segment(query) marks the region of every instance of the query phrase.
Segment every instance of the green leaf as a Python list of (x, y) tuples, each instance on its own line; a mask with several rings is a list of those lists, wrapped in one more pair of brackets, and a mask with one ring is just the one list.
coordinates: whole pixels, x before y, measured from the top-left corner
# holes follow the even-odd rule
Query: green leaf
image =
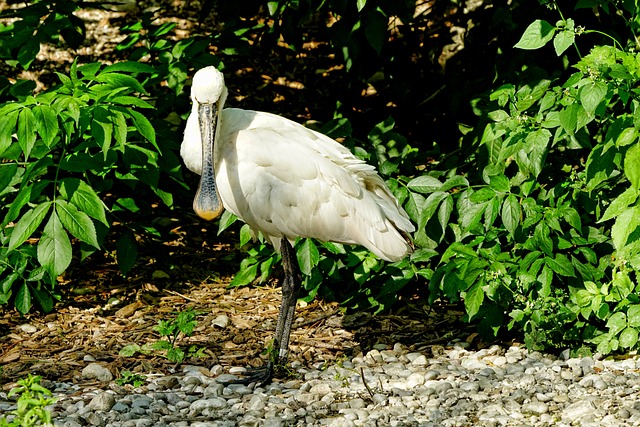
[(135, 238), (131, 232), (127, 231), (121, 235), (116, 244), (116, 258), (119, 269), (125, 276), (133, 267), (137, 259), (137, 247)]
[(91, 122), (91, 133), (96, 142), (102, 149), (104, 160), (106, 160), (112, 139), (113, 131), (113, 124), (109, 113), (105, 108), (98, 106), (93, 111), (93, 116)]
[(234, 223), (236, 222), (238, 218), (234, 214), (227, 210), (225, 210), (222, 215), (219, 221), (219, 225), (217, 235), (219, 236), (220, 234)]
[(35, 59), (40, 50), (40, 38), (33, 36), (18, 50), (17, 57), (19, 63), (25, 70), (29, 69), (30, 65)]
[(640, 190), (640, 143), (638, 143), (629, 148), (625, 156), (624, 163), (624, 172), (631, 184), (636, 190)]
[(19, 246), (31, 236), (41, 224), (52, 202), (44, 202), (26, 212), (14, 227), (12, 231), (8, 247), (8, 251), (12, 251)]
[(156, 144), (156, 137), (154, 128), (146, 117), (134, 110), (128, 110), (128, 114), (132, 117), (135, 126), (139, 133), (145, 138), (152, 143), (157, 150), (160, 151), (159, 147)]
[(312, 240), (307, 238), (303, 240), (302, 244), (298, 246), (297, 253), (297, 257), (301, 272), (306, 275), (311, 275), (312, 269), (316, 267), (318, 263), (319, 259), (319, 253), (317, 248), (315, 244)]
[(32, 111), (36, 120), (36, 128), (38, 133), (47, 147), (51, 147), (53, 142), (59, 131), (58, 116), (54, 109), (47, 105), (36, 105)]
[(131, 357), (138, 353), (141, 349), (140, 345), (135, 344), (131, 344), (123, 347), (121, 349), (118, 354), (123, 357)]
[(514, 235), (515, 231), (519, 225), (522, 213), (521, 208), (515, 195), (511, 194), (504, 200), (502, 208), (501, 217), (504, 225), (511, 235)]
[(543, 46), (550, 41), (553, 37), (556, 29), (546, 21), (542, 20), (536, 20), (529, 25), (518, 42), (514, 47), (522, 49), (531, 50), (537, 49)]
[(627, 315), (629, 326), (634, 327), (640, 327), (640, 306), (639, 304), (630, 305), (627, 311)]
[(612, 201), (605, 211), (602, 217), (598, 222), (599, 223), (603, 222), (616, 217), (625, 211), (631, 204), (635, 203), (638, 197), (638, 191), (635, 187), (630, 187)]
[(63, 178), (60, 183), (60, 193), (62, 197), (73, 204), (81, 211), (93, 218), (103, 223), (104, 225), (109, 226), (107, 221), (105, 207), (102, 201), (95, 192), (92, 187), (88, 185), (85, 181), (75, 178)]
[(54, 209), (49, 220), (45, 227), (37, 248), (37, 258), (40, 263), (49, 273), (52, 277), (56, 277), (64, 272), (70, 264), (72, 259), (72, 248), (69, 238), (62, 225)]
[(249, 224), (245, 224), (241, 227), (240, 234), (240, 245), (241, 247), (245, 245), (253, 238), (253, 234), (251, 228), (247, 225)]
[(14, 304), (16, 309), (22, 314), (26, 314), (30, 311), (32, 304), (31, 294), (28, 285), (25, 283), (23, 283), (18, 290), (15, 297)]
[(421, 193), (430, 193), (439, 189), (443, 185), (437, 178), (427, 175), (422, 175), (411, 180), (407, 185), (410, 190), (415, 191)]
[(3, 120), (0, 120), (0, 156), (9, 148), (13, 141), (13, 135), (15, 131), (15, 127), (19, 116), (19, 111), (12, 111), (3, 116)]
[(153, 73), (157, 70), (150, 65), (134, 61), (122, 61), (111, 65), (106, 66), (102, 71), (102, 75), (103, 74), (114, 72), (141, 73)]
[(582, 105), (589, 115), (594, 115), (597, 107), (604, 99), (608, 90), (607, 84), (599, 81), (596, 81), (582, 86), (579, 91), (579, 97)]
[(620, 333), (619, 340), (619, 345), (623, 348), (632, 348), (637, 344), (638, 340), (638, 330), (631, 327), (627, 327)]
[(238, 287), (247, 285), (254, 281), (257, 276), (258, 268), (258, 264), (254, 264), (238, 272), (228, 286), (231, 287)]
[(489, 183), (490, 187), (497, 191), (505, 193), (510, 191), (510, 186), (509, 179), (505, 175), (499, 174), (501, 175), (494, 175), (489, 178)]
[(559, 117), (560, 123), (562, 127), (569, 135), (573, 135), (576, 130), (578, 122), (578, 115), (581, 108), (583, 108), (580, 104), (574, 103), (569, 105), (559, 112)]
[(484, 291), (482, 288), (482, 281), (478, 281), (467, 291), (464, 297), (464, 302), (466, 311), (469, 319), (472, 319), (478, 312), (484, 300)]
[(606, 327), (609, 328), (609, 333), (612, 335), (616, 335), (627, 327), (627, 322), (625, 314), (621, 312), (617, 312), (612, 315), (606, 323)]
[(23, 108), (19, 113), (17, 137), (18, 137), (18, 142), (24, 154), (26, 160), (27, 160), (34, 146), (36, 138), (36, 132), (35, 117), (30, 108)]
[(367, 2), (367, 0), (356, 0), (356, 3), (358, 12), (362, 11), (362, 10), (365, 6)]
[(565, 30), (558, 32), (554, 38), (553, 42), (556, 54), (558, 56), (562, 55), (575, 41), (575, 32), (572, 30)]
[(615, 248), (619, 251), (623, 249), (627, 245), (629, 236), (637, 230), (640, 225), (640, 208), (637, 206), (633, 206), (625, 210), (617, 217), (615, 222), (611, 229), (611, 237)]
[(374, 49), (379, 56), (380, 54), (384, 43), (387, 39), (387, 28), (389, 20), (381, 10), (379, 7), (374, 10), (366, 14), (364, 18), (365, 21), (364, 26), (364, 30), (366, 38), (369, 43)]
[(14, 163), (0, 163), (0, 193), (1, 195), (8, 186), (9, 186), (16, 176), (18, 172), (18, 165)]
[(89, 216), (85, 213), (79, 210), (73, 205), (61, 199), (55, 200), (56, 210), (61, 221), (64, 226), (73, 236), (86, 243), (96, 248), (99, 248), (95, 227)]
[(103, 83), (114, 88), (128, 87), (134, 89), (136, 92), (145, 94), (147, 93), (143, 86), (137, 81), (134, 77), (122, 74), (116, 73), (106, 73), (103, 70), (94, 80)]
[(545, 263), (556, 273), (563, 276), (570, 277), (575, 277), (575, 271), (573, 266), (567, 257), (563, 254), (556, 254), (556, 256), (554, 259), (547, 257), (545, 259)]

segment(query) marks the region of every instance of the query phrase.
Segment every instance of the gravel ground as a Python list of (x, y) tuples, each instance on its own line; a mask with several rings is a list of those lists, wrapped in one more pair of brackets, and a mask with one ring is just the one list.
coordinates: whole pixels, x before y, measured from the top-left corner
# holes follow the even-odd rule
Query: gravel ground
[[(516, 347), (504, 348), (496, 345), (479, 351), (469, 351), (463, 342), (450, 345), (433, 357), (409, 351), (401, 344), (390, 347), (380, 345), (366, 354), (329, 366), (304, 367), (293, 363), (291, 367), (299, 379), (273, 383), (263, 388), (219, 384), (215, 379), (226, 380), (242, 372), (242, 368), (232, 368), (231, 373), (222, 373), (223, 368), (217, 364), (210, 370), (196, 366), (185, 366), (173, 375), (150, 377), (142, 388), (128, 389), (114, 385), (110, 372), (97, 363), (88, 363), (82, 375), (109, 384), (105, 389), (92, 390), (68, 383), (48, 383), (58, 401), (51, 407), (56, 426), (113, 426), (132, 427), (155, 426), (195, 427), (218, 426), (585, 426), (640, 426), (640, 360), (636, 357), (620, 360), (603, 360), (599, 358), (568, 358), (568, 351), (557, 357)], [(15, 403), (8, 401), (5, 393), (0, 393), (0, 414), (15, 409)]]

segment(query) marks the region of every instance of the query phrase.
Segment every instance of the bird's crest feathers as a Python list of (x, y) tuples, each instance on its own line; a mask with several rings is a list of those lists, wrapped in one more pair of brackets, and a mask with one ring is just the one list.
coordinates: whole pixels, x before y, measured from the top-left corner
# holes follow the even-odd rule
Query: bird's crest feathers
[(191, 93), (192, 101), (200, 103), (216, 103), (222, 96), (225, 89), (224, 77), (222, 73), (212, 66), (208, 66), (197, 71), (193, 78)]

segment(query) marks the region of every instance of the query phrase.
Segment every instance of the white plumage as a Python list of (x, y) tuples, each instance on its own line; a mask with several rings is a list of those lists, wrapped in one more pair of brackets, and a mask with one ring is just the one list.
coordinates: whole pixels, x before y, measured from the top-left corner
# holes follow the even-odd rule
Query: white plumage
[[(332, 139), (290, 120), (270, 113), (232, 108), (222, 109), (227, 96), (223, 75), (213, 67), (205, 67), (194, 75), (191, 95), (193, 110), (187, 121), (181, 153), (187, 168), (202, 176), (194, 206), (195, 211), (205, 219), (213, 219), (222, 212), (222, 205), (248, 224), (254, 232), (260, 231), (279, 252), (284, 242), (293, 243), (298, 236), (347, 244), (361, 244), (385, 260), (398, 261), (413, 250), (409, 234), (415, 230), (407, 215), (373, 167), (358, 159), (347, 149)], [(283, 252), (286, 272), (286, 258)]]

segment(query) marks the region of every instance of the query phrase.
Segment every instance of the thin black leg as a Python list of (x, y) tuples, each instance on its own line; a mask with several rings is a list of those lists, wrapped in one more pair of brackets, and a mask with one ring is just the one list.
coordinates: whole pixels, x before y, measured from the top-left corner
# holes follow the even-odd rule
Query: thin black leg
[(300, 272), (295, 251), (287, 239), (282, 238), (281, 248), (284, 272), (284, 280), (282, 286), (282, 302), (279, 313), (274, 341), (274, 347), (278, 349), (278, 356), (275, 362), (279, 364), (285, 364), (288, 354), (288, 347), (292, 324), (294, 319), (298, 293), (301, 283), (301, 279)]
[(265, 366), (248, 369), (248, 376), (234, 381), (224, 382), (224, 384), (246, 384), (257, 383), (262, 386), (270, 382), (274, 373), (274, 366), (277, 364), (282, 364), (286, 363), (288, 352), (288, 347), (291, 331), (292, 324), (294, 319), (298, 293), (301, 285), (301, 276), (295, 251), (287, 239), (283, 238), (281, 244), (281, 250), (284, 273), (284, 277), (282, 285), (282, 301), (279, 313), (274, 339), (274, 348), (278, 351), (277, 356), (269, 354), (269, 360)]

